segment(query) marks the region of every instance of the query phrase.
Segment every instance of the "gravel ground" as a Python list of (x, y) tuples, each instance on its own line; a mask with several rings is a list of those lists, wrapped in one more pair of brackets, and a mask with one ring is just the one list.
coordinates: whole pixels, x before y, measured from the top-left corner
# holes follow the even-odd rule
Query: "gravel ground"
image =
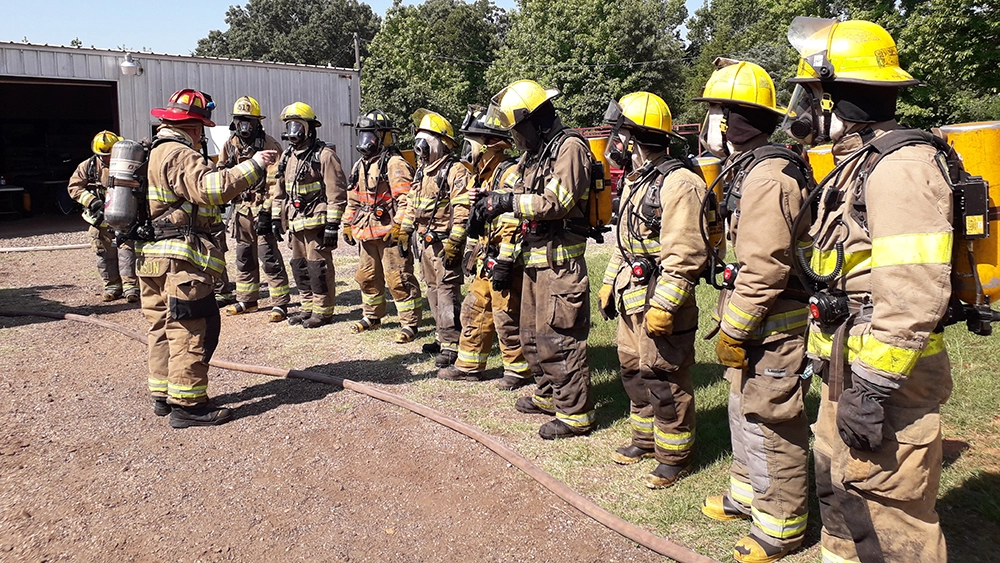
[[(654, 561), (659, 557), (591, 521), (477, 443), (408, 412), (355, 393), (315, 383), (212, 370), (211, 392), (217, 402), (236, 408), (237, 419), (223, 427), (174, 430), (154, 415), (145, 388), (145, 348), (128, 338), (96, 327), (44, 319), (0, 317), (0, 561), (522, 561)], [(121, 302), (100, 303), (101, 286), (89, 249), (47, 253), (0, 254), (0, 308), (65, 311), (95, 315), (143, 332), (146, 326), (137, 308)], [(264, 324), (263, 313), (223, 319), (222, 343), (216, 357), (259, 364), (284, 355), (274, 349), (294, 345), (295, 328)], [(405, 385), (413, 376), (404, 367), (373, 362), (362, 347), (331, 344), (347, 327), (334, 325), (329, 350), (319, 363), (312, 353), (299, 364), (351, 378)], [(28, 227), (1, 230), (0, 247), (87, 243), (75, 222), (55, 221)], [(339, 285), (356, 288), (350, 272), (341, 272)], [(352, 303), (350, 288), (341, 292)]]

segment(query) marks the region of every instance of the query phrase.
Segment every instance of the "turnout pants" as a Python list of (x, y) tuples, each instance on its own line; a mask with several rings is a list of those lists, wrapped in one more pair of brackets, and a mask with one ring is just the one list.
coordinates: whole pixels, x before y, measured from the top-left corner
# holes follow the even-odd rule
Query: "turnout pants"
[(106, 291), (115, 291), (127, 293), (138, 291), (138, 282), (135, 271), (135, 256), (133, 244), (130, 242), (116, 248), (114, 244), (114, 232), (108, 227), (99, 227), (91, 226), (88, 230), (91, 240), (91, 246), (97, 257), (97, 267)]
[(421, 268), (424, 281), (428, 287), (428, 301), (436, 326), (436, 340), (440, 343), (442, 350), (451, 350), (457, 352), (460, 338), (461, 329), (460, 325), (461, 287), (464, 278), (460, 259), (451, 267), (446, 266), (442, 241), (436, 241), (430, 244), (420, 241), (422, 247), (421, 260)]
[(746, 347), (748, 368), (744, 370), (728, 368), (725, 375), (731, 384), (728, 411), (733, 453), (730, 475), (729, 497), (734, 504), (752, 517), (752, 531), (755, 536), (777, 547), (796, 546), (802, 542), (807, 523), (808, 459), (809, 435), (803, 397), (808, 389), (808, 382), (800, 377), (805, 351), (804, 339), (800, 336), (790, 336), (784, 339)]
[(414, 273), (414, 265), (412, 253), (407, 253), (405, 258), (399, 255), (399, 245), (391, 244), (381, 239), (359, 241), (359, 264), (355, 278), (361, 289), (363, 315), (370, 319), (380, 319), (386, 315), (386, 285), (395, 303), (401, 326), (415, 328), (420, 325), (422, 310), (422, 298), (420, 286)]
[[(940, 407), (950, 396), (952, 384), (948, 354), (943, 350), (936, 354), (920, 358), (900, 389), (894, 391), (883, 406), (885, 417), (881, 452), (875, 453), (852, 450), (840, 438), (836, 426), (837, 403), (829, 399), (828, 378), (824, 381), (818, 418), (814, 428), (815, 438), (814, 449), (815, 470), (822, 522), (822, 562), (827, 563), (855, 562), (868, 563), (942, 563), (947, 560), (946, 547), (935, 505), (939, 489), (943, 462)], [(850, 364), (845, 366), (845, 381), (850, 381)]]
[(536, 376), (536, 387), (532, 400), (540, 408), (555, 410), (557, 419), (580, 431), (587, 431), (594, 423), (594, 410), (587, 357), (587, 341), (590, 325), (589, 282), (585, 257), (578, 257), (550, 268), (526, 268), (523, 277), (521, 311), (521, 349), (529, 365), (540, 367), (541, 375)]
[(268, 281), (270, 297), (274, 306), (287, 306), (290, 301), (288, 276), (278, 243), (273, 234), (268, 234), (259, 238), (256, 232), (256, 218), (249, 214), (239, 213), (234, 217), (233, 235), (237, 242), (235, 259), (236, 273), (236, 296), (238, 301), (243, 302), (255, 303), (259, 300), (260, 280), (260, 270), (263, 269)]
[(491, 351), (495, 333), (498, 337), (505, 371), (515, 373), (527, 378), (530, 369), (521, 349), (519, 325), (520, 309), (521, 272), (514, 272), (510, 290), (497, 291), (493, 289), (491, 281), (477, 273), (470, 285), (462, 306), (461, 316), (462, 332), (459, 344), (457, 367), (468, 372), (483, 372), (486, 368), (487, 360)]
[(334, 312), (336, 290), (335, 285), (335, 273), (331, 249), (321, 248), (323, 227), (288, 233), (292, 255), (290, 265), (301, 299), (301, 310), (325, 317), (332, 316)]
[(215, 278), (185, 261), (170, 260), (166, 273), (156, 276), (140, 276), (142, 312), (149, 323), (148, 342), (149, 367), (148, 386), (153, 397), (167, 397), (169, 403), (188, 406), (207, 401), (208, 376), (209, 362), (218, 344), (221, 324), (219, 311), (214, 298)]
[[(630, 400), (630, 420), (633, 432), (632, 443), (644, 449), (654, 449), (658, 463), (682, 467), (690, 462), (695, 437), (695, 412), (694, 389), (690, 368), (694, 363), (694, 351), (695, 329), (667, 336), (650, 336), (645, 330), (644, 313), (621, 314), (618, 325), (617, 340), (622, 382)], [(692, 315), (697, 319), (697, 308), (687, 308), (678, 312), (678, 316)]]

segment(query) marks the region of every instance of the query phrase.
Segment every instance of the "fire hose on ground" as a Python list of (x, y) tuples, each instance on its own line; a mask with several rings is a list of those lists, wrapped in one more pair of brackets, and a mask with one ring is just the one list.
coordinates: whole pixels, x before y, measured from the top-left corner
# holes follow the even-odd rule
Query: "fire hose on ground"
[(68, 250), (87, 249), (91, 248), (91, 244), (72, 244), (70, 245), (46, 246), (22, 247), (8, 247), (0, 248), (0, 253), (36, 252), (41, 251), (51, 251)]

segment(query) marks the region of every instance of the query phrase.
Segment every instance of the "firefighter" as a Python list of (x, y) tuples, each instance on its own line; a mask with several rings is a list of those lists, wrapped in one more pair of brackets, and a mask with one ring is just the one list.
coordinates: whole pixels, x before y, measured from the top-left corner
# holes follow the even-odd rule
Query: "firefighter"
[(266, 169), (278, 156), (272, 151), (259, 151), (250, 159), (228, 170), (216, 170), (205, 152), (204, 126), (212, 127), (211, 113), (214, 106), (209, 96), (196, 90), (186, 89), (173, 93), (165, 108), (152, 109), (150, 114), (161, 122), (149, 153), (147, 203), (153, 233), (152, 240), (136, 241), (137, 267), (140, 283), (143, 312), (149, 324), (149, 387), (154, 399), (154, 413), (160, 416), (170, 415), (169, 424), (175, 428), (223, 424), (232, 418), (231, 411), (208, 403), (208, 364), (219, 341), (220, 316), (214, 300), (213, 287), (225, 266), (223, 255), (213, 242), (212, 232), (219, 220), (216, 207), (237, 197), (266, 174)]
[[(441, 379), (479, 381), (483, 375), (493, 343), (494, 333), (498, 336), (505, 374), (497, 386), (501, 390), (514, 390), (532, 382), (531, 372), (522, 352), (519, 338), (520, 292), (523, 270), (519, 265), (515, 268), (516, 252), (520, 237), (520, 223), (511, 212), (499, 216), (488, 225), (470, 219), (470, 235), (477, 237), (465, 265), (474, 276), (462, 305), (461, 318), (462, 331), (456, 364), (439, 370), (437, 376)], [(516, 161), (505, 153), (513, 147), (510, 133), (489, 122), (483, 107), (470, 106), (460, 129), (464, 137), (462, 161), (473, 169), (479, 193), (511, 188), (516, 170)]]
[[(276, 180), (276, 168), (272, 167), (268, 172), (267, 176), (240, 197), (234, 205), (231, 233), (236, 240), (236, 303), (227, 307), (224, 312), (231, 316), (257, 311), (260, 285), (259, 259), (269, 284), (269, 295), (272, 301), (272, 308), (269, 315), (269, 322), (280, 322), (286, 319), (288, 305), (290, 301), (288, 277), (277, 240), (271, 230), (271, 191)], [(222, 147), (219, 160), (227, 169), (249, 159), (259, 150), (281, 151), (280, 143), (264, 131), (260, 106), (256, 99), (245, 95), (236, 101), (233, 108), (230, 139)]]
[(817, 290), (811, 298), (807, 347), (811, 371), (821, 374), (823, 382), (814, 449), (815, 471), (822, 522), (822, 560), (840, 562), (941, 562), (947, 559), (945, 543), (935, 506), (942, 469), (941, 405), (947, 400), (953, 387), (942, 327), (951, 294), (952, 226), (952, 192), (935, 147), (926, 142), (894, 144), (911, 135), (894, 121), (899, 89), (919, 83), (900, 67), (895, 42), (883, 28), (866, 20), (839, 21), (797, 17), (793, 20), (788, 37), (801, 56), (784, 129), (806, 145), (833, 142), (831, 151), (840, 171), (818, 188), (819, 210), (810, 230), (811, 256), (801, 260), (804, 273)]
[(521, 349), (530, 365), (538, 366), (542, 373), (536, 378), (537, 386), (532, 396), (519, 398), (514, 407), (522, 413), (555, 416), (540, 427), (539, 434), (542, 439), (570, 438), (591, 433), (595, 421), (587, 355), (590, 312), (589, 285), (585, 255), (589, 222), (580, 205), (589, 194), (593, 158), (587, 142), (562, 124), (551, 101), (561, 93), (556, 89), (544, 89), (534, 81), (518, 80), (495, 95), (488, 111), (489, 122), (511, 131), (516, 146), (525, 152), (519, 161), (514, 193), (507, 191), (490, 192), (476, 202), (477, 214), (489, 220), (511, 211), (522, 223), (522, 259), (524, 266), (521, 302)]
[(290, 324), (312, 329), (332, 322), (335, 303), (335, 272), (331, 252), (338, 247), (340, 223), (347, 203), (347, 181), (334, 146), (326, 144), (317, 138), (317, 130), (321, 125), (311, 107), (303, 102), (296, 102), (284, 108), (280, 117), (286, 126), (282, 138), (290, 143), (278, 166), (275, 194), (272, 205), (271, 226), (276, 240), (283, 240), (280, 233), (287, 225), (292, 253), (290, 264), (301, 299), (301, 310), (287, 317)]
[(765, 70), (756, 64), (719, 58), (702, 96), (692, 100), (709, 103), (702, 141), (714, 155), (724, 160), (726, 205), (723, 214), (729, 225), (727, 238), (737, 260), (729, 266), (714, 318), (719, 322), (717, 354), (730, 384), (728, 413), (733, 453), (727, 493), (706, 498), (701, 511), (715, 520), (752, 519), (751, 531), (734, 546), (734, 557), (738, 562), (775, 562), (802, 544), (807, 521), (807, 464), (809, 432), (803, 399), (809, 383), (800, 377), (804, 367), (805, 340), (802, 332), (808, 321), (807, 293), (793, 273), (794, 245), (793, 223), (808, 193), (808, 164), (786, 147), (767, 142), (785, 112), (776, 106), (774, 84)]
[(409, 234), (402, 231), (401, 226), (408, 207), (408, 199), (414, 172), (395, 144), (395, 137), (400, 131), (382, 111), (377, 109), (360, 116), (355, 127), (359, 135), (357, 149), (361, 155), (354, 165), (351, 176), (343, 238), (348, 245), (360, 244), (359, 253), (360, 259), (355, 278), (361, 288), (363, 317), (350, 328), (355, 333), (378, 329), (386, 312), (386, 285), (395, 302), (401, 325), (395, 343), (407, 343), (415, 340), (422, 313), (422, 299), (420, 287), (414, 272), (414, 262), (410, 247)]
[(104, 220), (104, 207), (110, 160), (111, 147), (122, 138), (110, 131), (102, 131), (94, 137), (91, 146), (94, 155), (78, 165), (68, 184), (69, 195), (84, 207), (83, 217), (90, 225), (88, 232), (91, 237), (91, 246), (97, 256), (97, 269), (104, 283), (103, 301), (109, 302), (125, 296), (127, 303), (138, 303), (140, 298), (138, 284), (135, 274), (135, 254), (132, 242), (124, 242), (116, 248), (115, 233)]
[(671, 111), (661, 98), (648, 92), (634, 92), (610, 103), (604, 120), (613, 126), (605, 155), (627, 173), (622, 190), (615, 249), (605, 271), (598, 302), (608, 318), (619, 315), (617, 341), (622, 381), (630, 400), (631, 443), (614, 451), (611, 458), (619, 464), (631, 464), (654, 456), (658, 463), (643, 483), (653, 489), (669, 488), (690, 471), (696, 421), (693, 382), (690, 371), (695, 355), (694, 342), (698, 321), (698, 309), (694, 294), (695, 285), (706, 264), (707, 252), (700, 230), (701, 203), (707, 192), (705, 181), (668, 154), (669, 139), (673, 136)]
[(446, 368), (457, 360), (460, 335), (460, 304), (463, 275), (461, 263), (466, 239), (466, 223), (469, 213), (469, 185), (472, 179), (467, 168), (452, 153), (457, 144), (454, 138), (452, 125), (442, 115), (423, 109), (419, 109), (412, 114), (415, 130), (414, 150), (419, 161), (402, 226), (406, 237), (414, 236), (424, 281), (428, 288), (428, 300), (436, 327), (435, 342), (423, 347), (424, 353), (438, 353), (434, 364), (439, 368)]

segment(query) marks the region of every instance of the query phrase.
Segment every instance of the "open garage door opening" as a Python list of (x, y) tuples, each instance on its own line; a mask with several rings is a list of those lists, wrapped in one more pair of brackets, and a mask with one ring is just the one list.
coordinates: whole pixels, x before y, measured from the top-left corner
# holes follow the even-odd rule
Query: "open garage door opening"
[(106, 129), (118, 132), (119, 125), (117, 83), (38, 79), (23, 79), (0, 76), (0, 173), (7, 186), (23, 187), (27, 196), (20, 203), (22, 216), (44, 213), (71, 213), (75, 211), (66, 191), (69, 177), (80, 162), (92, 155), (90, 144), (95, 134)]

